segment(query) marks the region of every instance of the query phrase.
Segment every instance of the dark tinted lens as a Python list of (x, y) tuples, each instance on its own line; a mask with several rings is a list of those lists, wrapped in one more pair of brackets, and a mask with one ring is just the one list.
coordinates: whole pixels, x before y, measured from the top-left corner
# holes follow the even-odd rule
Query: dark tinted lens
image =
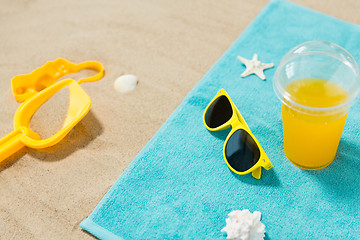
[(232, 108), (230, 103), (226, 96), (221, 96), (215, 100), (209, 107), (206, 113), (205, 117), (205, 121), (207, 125), (211, 128), (215, 128), (220, 126), (227, 122), (232, 116), (233, 114)]
[(242, 129), (238, 129), (240, 130), (235, 131), (229, 139), (225, 148), (225, 152), (226, 158), (230, 166), (237, 171), (241, 172), (245, 171), (249, 169), (257, 163), (260, 157), (260, 151), (257, 145), (254, 140), (249, 133)]

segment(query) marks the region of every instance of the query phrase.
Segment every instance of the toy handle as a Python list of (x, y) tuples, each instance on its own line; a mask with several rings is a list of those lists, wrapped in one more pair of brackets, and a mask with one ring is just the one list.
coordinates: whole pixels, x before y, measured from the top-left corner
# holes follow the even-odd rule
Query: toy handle
[(15, 153), (25, 146), (25, 145), (21, 140), (24, 134), (23, 132), (18, 130), (16, 132), (15, 130), (13, 131), (4, 137), (0, 139), (0, 163), (11, 155)]
[(76, 71), (79, 71), (85, 69), (89, 69), (94, 70), (98, 72), (99, 73), (91, 77), (78, 80), (78, 82), (79, 84), (83, 82), (89, 82), (96, 81), (100, 79), (104, 76), (104, 70), (103, 66), (100, 62), (92, 61), (87, 61), (89, 62), (84, 62), (76, 65)]

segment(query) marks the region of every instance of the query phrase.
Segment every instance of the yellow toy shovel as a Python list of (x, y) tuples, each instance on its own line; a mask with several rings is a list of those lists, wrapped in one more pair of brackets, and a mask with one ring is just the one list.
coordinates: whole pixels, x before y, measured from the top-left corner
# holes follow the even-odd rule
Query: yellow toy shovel
[[(13, 91), (18, 101), (26, 101), (20, 105), (15, 114), (13, 124), (14, 130), (0, 140), (0, 162), (16, 152), (25, 146), (37, 149), (49, 147), (54, 145), (63, 139), (78, 122), (89, 112), (91, 101), (89, 97), (78, 83), (98, 80), (104, 76), (104, 70), (101, 64), (97, 62), (87, 62), (76, 65), (63, 59), (59, 59), (55, 61), (47, 63), (42, 67), (29, 74), (18, 76), (12, 79)], [(70, 93), (69, 108), (62, 129), (54, 135), (46, 139), (41, 139), (39, 135), (30, 129), (30, 120), (40, 106), (60, 90), (68, 86)], [(69, 73), (79, 71), (82, 69), (92, 69), (100, 72), (92, 77), (78, 80), (68, 79), (62, 80), (56, 83), (54, 82), (62, 76)]]

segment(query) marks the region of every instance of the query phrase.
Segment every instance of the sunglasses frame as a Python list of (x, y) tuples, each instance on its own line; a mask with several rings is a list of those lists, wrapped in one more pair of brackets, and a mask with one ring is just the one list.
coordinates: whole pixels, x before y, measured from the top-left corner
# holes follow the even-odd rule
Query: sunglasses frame
[[(232, 128), (225, 141), (223, 148), (223, 156), (226, 163), (229, 168), (235, 173), (241, 175), (247, 174), (251, 172), (253, 177), (260, 180), (261, 174), (261, 167), (263, 167), (267, 170), (271, 169), (273, 166), (271, 162), (263, 149), (260, 144), (251, 131), (245, 120), (233, 102), (230, 97), (224, 89), (221, 89), (212, 100), (208, 105), (205, 110), (203, 116), (203, 121), (206, 128), (210, 131), (217, 131), (224, 130), (230, 127)], [(225, 152), (226, 147), (228, 142), (230, 138), (236, 131), (241, 129), (245, 131), (252, 137), (260, 151), (260, 155), (259, 159), (256, 164), (247, 170), (242, 172), (235, 170), (228, 162)], [(215, 128), (212, 128), (207, 125), (205, 118), (207, 112), (212, 103), (221, 96), (225, 96), (228, 100), (230, 102), (233, 114), (229, 120), (223, 124)]]

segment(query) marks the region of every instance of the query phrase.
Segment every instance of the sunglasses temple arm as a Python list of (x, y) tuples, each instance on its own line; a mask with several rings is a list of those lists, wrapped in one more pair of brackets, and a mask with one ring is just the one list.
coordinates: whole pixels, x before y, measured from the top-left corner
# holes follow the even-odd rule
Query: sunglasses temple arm
[[(261, 167), (260, 167), (256, 168), (256, 169), (252, 171), (252, 176), (257, 179), (260, 179), (261, 175)], [(263, 167), (267, 170), (271, 169), (273, 166), (271, 162), (269, 161), (271, 160), (267, 160), (264, 166), (263, 164)]]
[(264, 167), (267, 171), (268, 170), (272, 168), (273, 166), (271, 162), (270, 161), (269, 159), (265, 164)]
[(13, 131), (1, 139), (0, 140), (0, 164), (1, 166), (1, 162), (10, 156), (18, 151), (23, 147), (25, 146), (23, 142), (21, 140), (22, 135), (23, 137), (23, 132), (19, 131)]
[(252, 171), (252, 176), (257, 179), (260, 179), (261, 175), (261, 167), (259, 167), (255, 169)]

